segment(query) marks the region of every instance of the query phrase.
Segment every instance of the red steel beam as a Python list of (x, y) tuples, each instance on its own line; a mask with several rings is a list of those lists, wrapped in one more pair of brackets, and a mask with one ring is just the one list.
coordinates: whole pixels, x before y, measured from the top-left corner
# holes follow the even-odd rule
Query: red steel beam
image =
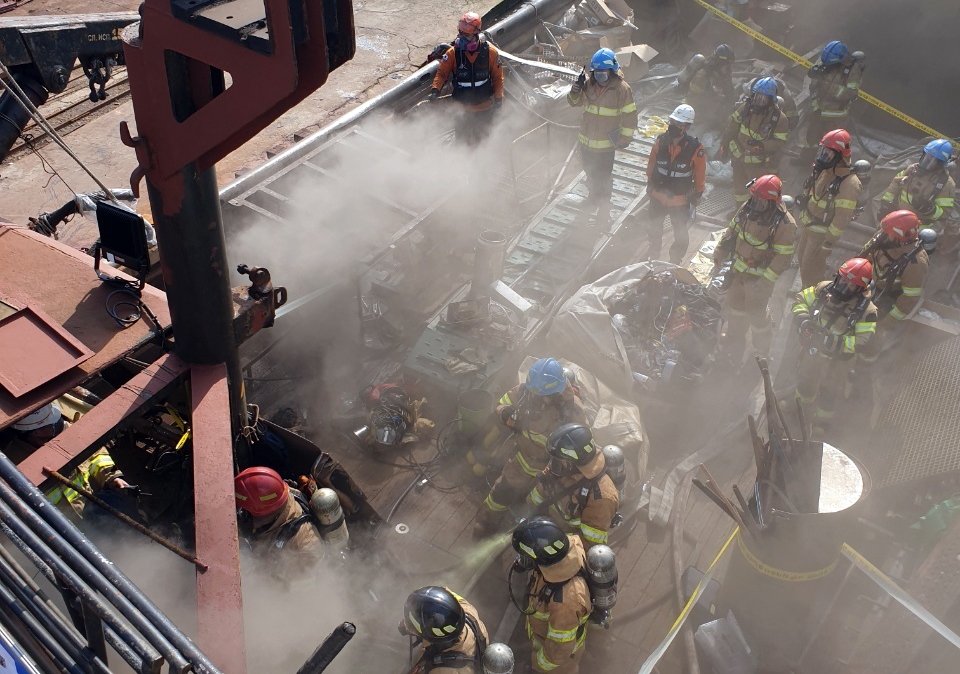
[(17, 466), (37, 487), (49, 478), (42, 471), (43, 466), (53, 467), (62, 473), (64, 468), (79, 463), (85, 450), (99, 446), (108, 435), (127, 418), (137, 416), (188, 372), (189, 366), (174, 354), (165, 354), (89, 411), (80, 419), (34, 452)]
[(246, 674), (246, 661), (240, 571), (239, 547), (233, 479), (234, 473), (229, 389), (225, 363), (213, 365), (191, 365), (193, 454), (195, 505), (196, 554), (210, 566), (207, 572), (197, 572), (197, 586), (199, 646), (225, 674)]

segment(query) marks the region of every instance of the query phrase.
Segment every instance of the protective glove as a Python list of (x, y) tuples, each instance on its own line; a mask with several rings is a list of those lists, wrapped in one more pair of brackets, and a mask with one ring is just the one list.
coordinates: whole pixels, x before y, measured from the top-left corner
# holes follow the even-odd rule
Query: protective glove
[(440, 95), (440, 90), (436, 89), (431, 89), (431, 90), (427, 97), (427, 100), (432, 101), (434, 101), (438, 99)]
[(878, 219), (882, 219), (892, 212), (893, 212), (894, 208), (893, 202), (881, 201), (878, 210)]
[(816, 322), (810, 319), (806, 319), (801, 321), (798, 327), (798, 332), (801, 342), (805, 347), (809, 345), (819, 330), (819, 327)]
[(499, 413), (502, 423), (509, 428), (515, 428), (519, 419), (519, 415), (518, 411), (514, 406), (507, 405), (500, 408)]
[(701, 191), (691, 190), (686, 196), (688, 204), (694, 207), (698, 206), (702, 202), (703, 192)]
[(729, 160), (727, 149), (725, 145), (721, 144), (717, 151), (714, 160), (724, 162)]
[(619, 149), (623, 149), (627, 148), (630, 144), (632, 140), (632, 136), (627, 136), (617, 131), (618, 138), (613, 141), (616, 148)]
[(586, 79), (585, 70), (582, 70), (576, 81), (571, 85), (570, 93), (575, 96), (579, 96), (586, 84)]

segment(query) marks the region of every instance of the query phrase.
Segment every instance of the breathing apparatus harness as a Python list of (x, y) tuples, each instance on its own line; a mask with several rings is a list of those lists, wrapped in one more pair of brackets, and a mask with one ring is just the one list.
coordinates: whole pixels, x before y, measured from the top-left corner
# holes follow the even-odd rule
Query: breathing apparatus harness
[(807, 207), (811, 197), (815, 197), (816, 183), (822, 173), (826, 168), (820, 169), (815, 167), (804, 183), (801, 194), (796, 197), (796, 201), (801, 210), (811, 216), (811, 222), (803, 224), (807, 227), (818, 225), (829, 226), (834, 217), (836, 208), (835, 201), (842, 184), (846, 179), (855, 174), (851, 170), (847, 175), (835, 177), (827, 187), (824, 195), (827, 202), (823, 213), (819, 219), (813, 218)]
[[(475, 640), (475, 652), (473, 656), (459, 651), (449, 650), (439, 651), (434, 644), (428, 645), (421, 656), (409, 671), (409, 674), (427, 674), (437, 667), (445, 667), (457, 669), (468, 667), (472, 667), (474, 672), (478, 673), (482, 672), (482, 660), (487, 644), (477, 621), (470, 614), (465, 614), (466, 628), (471, 630)], [(411, 635), (411, 660), (413, 650), (424, 641), (421, 637)]]

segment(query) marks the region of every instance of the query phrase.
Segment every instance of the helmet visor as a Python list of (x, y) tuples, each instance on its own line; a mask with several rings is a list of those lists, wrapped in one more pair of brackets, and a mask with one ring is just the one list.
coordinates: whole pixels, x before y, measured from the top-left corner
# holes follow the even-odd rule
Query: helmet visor
[(834, 286), (833, 297), (839, 302), (847, 301), (854, 297), (861, 289), (858, 285), (838, 274), (834, 282)]
[(764, 108), (769, 106), (772, 104), (774, 97), (769, 95), (756, 92), (752, 94), (751, 105), (755, 108)]
[(755, 213), (764, 213), (771, 209), (774, 205), (773, 201), (755, 196), (751, 196), (748, 205), (749, 209)]
[(933, 171), (943, 167), (943, 162), (932, 155), (924, 153), (919, 163), (919, 169), (922, 171)]
[(823, 146), (820, 146), (815, 162), (818, 167), (827, 168), (834, 166), (838, 162), (840, 155), (835, 149)]

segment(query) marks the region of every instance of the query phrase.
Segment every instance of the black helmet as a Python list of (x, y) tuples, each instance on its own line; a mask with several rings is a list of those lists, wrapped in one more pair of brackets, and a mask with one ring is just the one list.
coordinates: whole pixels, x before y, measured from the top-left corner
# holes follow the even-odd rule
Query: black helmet
[(596, 456), (597, 449), (594, 443), (592, 433), (588, 427), (581, 424), (571, 423), (558, 427), (550, 436), (546, 446), (547, 452), (551, 458), (564, 461), (571, 461), (579, 465), (585, 465)]
[(521, 522), (514, 531), (512, 541), (513, 547), (518, 554), (532, 560), (539, 566), (550, 566), (564, 559), (568, 552), (569, 547), (567, 535), (557, 524), (547, 517), (542, 516)]
[(728, 44), (722, 44), (716, 47), (714, 54), (718, 59), (726, 62), (730, 62), (734, 60), (734, 51)]
[(426, 642), (436, 646), (441, 650), (448, 648), (457, 642), (464, 628), (465, 622), (465, 613), (456, 596), (448, 590), (438, 586), (428, 586), (418, 589), (409, 595), (405, 603), (403, 623), (408, 633), (420, 637)]

